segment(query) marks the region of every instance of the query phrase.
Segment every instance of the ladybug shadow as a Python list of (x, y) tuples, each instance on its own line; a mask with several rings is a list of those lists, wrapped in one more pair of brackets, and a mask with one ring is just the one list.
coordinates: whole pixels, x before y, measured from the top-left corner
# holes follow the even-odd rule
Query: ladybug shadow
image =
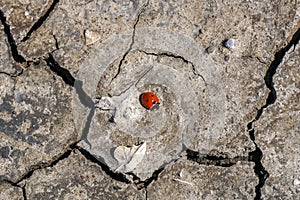
[(145, 107), (142, 103), (142, 98), (143, 94), (140, 94), (139, 97), (139, 101), (141, 106), (146, 109), (148, 110), (149, 109)]

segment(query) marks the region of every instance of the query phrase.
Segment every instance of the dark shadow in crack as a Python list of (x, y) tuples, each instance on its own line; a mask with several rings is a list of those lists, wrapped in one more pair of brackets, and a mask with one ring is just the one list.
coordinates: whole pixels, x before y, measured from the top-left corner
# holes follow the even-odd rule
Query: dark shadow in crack
[(188, 149), (186, 151), (187, 155), (187, 159), (198, 163), (199, 164), (211, 166), (230, 167), (234, 165), (239, 161), (245, 161), (248, 159), (244, 157), (227, 158), (224, 156), (216, 156), (204, 154)]
[(63, 79), (64, 82), (69, 85), (73, 87), (75, 82), (75, 79), (68, 70), (62, 67), (58, 64), (50, 52), (45, 60), (47, 64), (50, 68), (50, 70), (54, 72)]
[(87, 138), (92, 120), (95, 113), (95, 108), (96, 110), (95, 104), (92, 99), (84, 90), (82, 81), (76, 79), (74, 85), (75, 90), (79, 100), (80, 100), (81, 104), (90, 109), (89, 113), (87, 118), (83, 129), (81, 135), (81, 140), (84, 140), (89, 146), (91, 149), (91, 145), (89, 142)]
[(126, 177), (124, 174), (115, 172), (110, 169), (103, 161), (99, 161), (99, 159), (95, 158), (91, 153), (84, 149), (79, 147), (78, 149), (85, 158), (90, 161), (99, 165), (104, 172), (113, 179), (118, 181), (123, 182), (127, 184), (131, 183), (130, 182)]
[(276, 73), (277, 69), (281, 63), (285, 55), (290, 49), (293, 46), (297, 45), (300, 39), (300, 28), (294, 34), (290, 42), (286, 46), (282, 48), (277, 52), (276, 51), (274, 59), (271, 63), (268, 69), (264, 78), (266, 86), (270, 91), (266, 100), (266, 104), (261, 107), (257, 112), (256, 118), (247, 124), (248, 132), (251, 139), (255, 145), (256, 149), (252, 152), (250, 152), (248, 160), (255, 163), (254, 170), (255, 174), (259, 177), (259, 182), (257, 186), (256, 184), (255, 191), (256, 195), (255, 200), (261, 199), (261, 189), (263, 188), (266, 181), (269, 176), (268, 172), (264, 167), (261, 161), (263, 157), (263, 153), (256, 143), (255, 140), (255, 131), (253, 127), (253, 123), (259, 119), (263, 113), (265, 108), (266, 108), (275, 102), (277, 98), (273, 80), (273, 77)]
[(10, 46), (11, 52), (14, 60), (19, 63), (25, 63), (26, 61), (26, 60), (23, 56), (19, 54), (17, 45), (12, 34), (11, 35), (10, 26), (6, 21), (6, 17), (5, 17), (3, 12), (0, 9), (0, 19), (2, 23), (4, 31), (5, 35), (6, 34), (8, 42)]
[(159, 177), (160, 173), (166, 168), (164, 167), (158, 169), (153, 172), (151, 177), (143, 181), (141, 181), (139, 177), (133, 173), (129, 172), (125, 174), (127, 174), (133, 177), (133, 181), (136, 185), (138, 189), (138, 190), (147, 189), (148, 186), (153, 182), (157, 180), (158, 180), (158, 175)]
[(54, 9), (56, 5), (59, 1), (60, 0), (53, 0), (52, 4), (51, 5), (44, 15), (42, 16), (35, 22), (26, 35), (21, 41), (22, 42), (24, 42), (30, 38), (31, 34), (41, 26), (42, 26), (42, 25), (49, 16), (50, 14)]
[(74, 149), (76, 149), (77, 143), (80, 141), (77, 141), (68, 146), (68, 150), (66, 151), (62, 154), (50, 162), (48, 163), (42, 163), (35, 165), (31, 166), (29, 171), (28, 171), (15, 182), (13, 182), (7, 179), (1, 180), (1, 182), (6, 182), (11, 184), (11, 185), (20, 187), (19, 184), (21, 182), (26, 179), (30, 178), (33, 174), (35, 170), (43, 169), (44, 168), (48, 167), (52, 167), (54, 166), (61, 161), (69, 157)]

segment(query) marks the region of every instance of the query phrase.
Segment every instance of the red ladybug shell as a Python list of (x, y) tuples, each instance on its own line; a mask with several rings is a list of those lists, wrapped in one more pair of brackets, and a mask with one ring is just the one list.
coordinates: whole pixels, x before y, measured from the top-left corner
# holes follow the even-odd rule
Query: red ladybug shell
[(158, 98), (154, 93), (150, 92), (146, 92), (146, 93), (141, 94), (140, 99), (140, 103), (141, 101), (142, 106), (149, 110), (151, 110), (155, 108), (157, 109), (160, 103)]

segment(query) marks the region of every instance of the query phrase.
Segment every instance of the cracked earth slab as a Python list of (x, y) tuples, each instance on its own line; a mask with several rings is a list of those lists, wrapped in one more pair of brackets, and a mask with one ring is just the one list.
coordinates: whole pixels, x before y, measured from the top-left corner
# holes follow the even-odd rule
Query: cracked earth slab
[[(139, 139), (147, 141), (149, 150), (145, 160), (135, 173), (144, 178), (149, 178), (153, 171), (173, 159), (177, 158), (183, 146), (205, 153), (217, 150), (218, 139), (222, 138), (229, 143), (234, 139), (230, 136), (226, 138), (222, 135), (223, 125), (224, 98), (221, 85), (217, 82), (219, 69), (203, 53), (203, 49), (189, 48), (194, 42), (188, 38), (172, 33), (165, 33), (157, 29), (136, 30), (135, 42), (132, 47), (132, 52), (127, 53), (127, 46), (122, 43), (125, 39), (130, 40), (130, 34), (111, 38), (96, 48), (86, 61), (77, 77), (84, 82), (85, 89), (93, 99), (111, 96), (111, 106), (116, 106), (116, 112), (114, 118), (115, 124), (107, 122), (111, 119), (108, 113), (103, 113), (101, 109), (92, 122), (90, 132), (87, 137), (88, 143), (82, 145), (96, 156), (103, 159), (111, 168), (117, 168), (117, 164), (110, 154), (113, 148), (118, 145), (133, 146)], [(162, 108), (155, 112), (147, 113), (138, 102), (138, 95), (145, 90), (154, 90), (161, 98)], [(252, 143), (248, 137), (241, 135), (236, 151), (243, 155), (248, 155)], [(128, 56), (121, 58), (124, 63), (121, 70), (113, 63), (119, 63), (118, 55), (125, 51)], [(153, 49), (160, 52), (174, 52), (175, 55), (168, 53), (145, 53), (145, 50), (141, 51), (139, 47), (146, 49)], [(75, 115), (78, 126), (84, 120), (84, 115)], [(81, 105), (76, 104), (75, 109), (76, 113), (82, 113)], [(100, 136), (99, 132), (106, 132), (105, 136)], [(174, 43), (180, 48), (174, 50)], [(143, 113), (141, 117), (131, 117)], [(106, 56), (106, 52), (113, 52)], [(185, 83), (183, 86), (177, 82)], [(229, 156), (236, 157), (233, 153)], [(96, 78), (90, 79), (91, 75)], [(178, 54), (184, 57), (175, 56)]]
[(8, 76), (15, 76), (20, 73), (22, 69), (15, 63), (11, 57), (11, 53), (10, 52), (9, 47), (7, 44), (6, 36), (4, 32), (2, 30), (0, 33), (0, 47), (2, 50), (0, 54), (0, 74), (4, 74)]
[(1, 9), (5, 16), (7, 16), (7, 19), (8, 23), (12, 26), (11, 31), (14, 36), (17, 43), (20, 43), (22, 39), (26, 36), (26, 34), (38, 19), (48, 10), (52, 3), (52, 1), (51, 0), (41, 1), (15, 1), (3, 0), (2, 3)]
[(273, 77), (274, 86), (277, 94), (277, 98), (274, 104), (270, 105), (264, 112), (260, 119), (255, 123), (254, 127), (256, 131), (255, 137), (257, 142), (264, 154), (262, 162), (265, 167), (269, 172), (270, 176), (262, 190), (262, 198), (269, 198), (271, 193), (273, 198), (297, 199), (299, 193), (300, 179), (299, 166), (300, 160), (299, 153), (300, 142), (299, 144), (300, 122), (300, 109), (298, 101), (300, 97), (300, 83), (299, 79), (300, 73), (300, 53), (299, 43), (294, 50), (293, 46), (286, 54), (282, 62), (278, 67), (276, 73)]
[(5, 183), (0, 185), (0, 198), (3, 199), (20, 200), (24, 200), (22, 188), (21, 187), (13, 186), (12, 185), (8, 183)]
[(0, 174), (1, 180), (8, 180), (14, 182), (18, 181), (30, 170), (45, 165), (53, 159), (61, 154), (69, 144), (77, 140), (77, 135), (74, 128), (74, 124), (72, 120), (72, 113), (69, 105), (69, 100), (71, 93), (71, 89), (61, 80), (56, 78), (54, 74), (48, 68), (44, 62), (35, 66), (31, 66), (30, 71), (26, 70), (22, 75), (14, 78), (1, 74), (4, 78), (1, 79), (1, 102), (0, 106), (1, 112), (1, 125), (0, 129), (1, 145), (1, 156), (0, 160), (1, 166)]
[[(208, 2), (204, 1), (192, 1), (187, 4), (180, 0), (175, 4), (169, 2), (164, 4), (154, 1), (150, 1), (144, 13), (141, 14), (139, 23), (136, 28), (151, 27), (157, 27), (182, 33), (189, 36), (198, 42), (205, 48), (212, 47), (214, 50), (211, 55), (215, 62), (220, 64), (221, 79), (220, 80), (223, 84), (223, 89), (226, 95), (226, 120), (224, 130), (224, 138), (219, 140), (219, 151), (226, 152), (230, 155), (235, 154), (233, 146), (235, 142), (225, 145), (220, 145), (226, 142), (226, 137), (235, 137), (237, 141), (241, 135), (247, 135), (244, 126), (256, 116), (256, 109), (264, 105), (267, 92), (263, 78), (266, 72), (268, 65), (273, 59), (275, 52), (287, 43), (297, 28), (299, 21), (299, 10), (295, 1), (284, 4), (276, 2), (269, 3), (265, 2), (232, 2), (230, 3), (215, 1)], [(221, 46), (222, 42), (227, 38), (234, 38), (236, 42), (236, 48), (229, 50)], [(231, 58), (228, 62), (224, 61), (226, 54)]]
[[(150, 1), (143, 13), (141, 14), (137, 29), (145, 27), (158, 27), (165, 30), (176, 31), (189, 36), (198, 42), (204, 47), (213, 47), (215, 50), (211, 55), (215, 62), (220, 64), (220, 80), (223, 84), (223, 90), (226, 95), (226, 101), (225, 124), (223, 138), (219, 138), (217, 152), (221, 152), (233, 157), (240, 153), (241, 149), (235, 142), (231, 142), (227, 144), (226, 139), (231, 138), (235, 141), (240, 141), (241, 137), (248, 137), (244, 126), (256, 116), (256, 109), (264, 105), (267, 92), (263, 78), (266, 72), (268, 65), (267, 63), (272, 61), (273, 55), (276, 51), (275, 45), (281, 46), (285, 44), (290, 38), (294, 31), (295, 26), (297, 26), (297, 8), (292, 1), (290, 4), (280, 5), (275, 3), (271, 5), (264, 2), (234, 3), (230, 6), (225, 3), (221, 3), (216, 1), (210, 2), (204, 2), (194, 1), (187, 4), (180, 1), (176, 4), (170, 3), (160, 4), (154, 1)], [(232, 36), (236, 41), (237, 45), (235, 49), (229, 50), (221, 46), (222, 41)], [(248, 145), (249, 149), (241, 150), (243, 151), (252, 151), (254, 146)], [(274, 14), (267, 11), (276, 11), (276, 16), (283, 16), (281, 17), (270, 17)], [(229, 62), (224, 61), (224, 55), (230, 56)], [(286, 40), (281, 40), (283, 32)], [(231, 13), (237, 13), (233, 17)], [(262, 30), (257, 33), (257, 29)], [(264, 9), (266, 12), (260, 12)], [(285, 12), (290, 9), (289, 13)]]
[(248, 162), (238, 162), (231, 167), (210, 166), (200, 165), (197, 163), (182, 158), (166, 168), (159, 176), (158, 179), (147, 187), (147, 199), (221, 199), (230, 199), (234, 198), (239, 199), (253, 199), (255, 195), (254, 188), (257, 183), (257, 179), (253, 171), (253, 164)]
[[(33, 66), (21, 78), (11, 79), (9, 74), (19, 70), (13, 61), (14, 55), (10, 55), (9, 41), (1, 36), (1, 46), (4, 50), (1, 55), (1, 70), (4, 70), (1, 77), (1, 123), (5, 125), (13, 124), (13, 128), (1, 131), (1, 178), (16, 181), (28, 170), (32, 172), (65, 152), (64, 148), (77, 137), (72, 122), (69, 91), (61, 90), (68, 87), (60, 78), (59, 71), (64, 70), (56, 66), (54, 72), (49, 71), (49, 66), (57, 61), (60, 66), (70, 70), (72, 74), (76, 74), (87, 55), (95, 52), (94, 48), (112, 35), (128, 31), (130, 37), (140, 9), (145, 6), (145, 1), (111, 2), (76, 2), (57, 1), (29, 2), (25, 5), (19, 2), (13, 5), (8, 0), (0, 7), (6, 17), (21, 54), (28, 60), (38, 60), (47, 59), (52, 51), (54, 61), (40, 71)], [(224, 103), (226, 107), (224, 125), (221, 137), (214, 141), (214, 145), (209, 153), (212, 158), (230, 158), (243, 157), (255, 149), (246, 129), (247, 124), (255, 118), (257, 110), (264, 105), (268, 92), (265, 86), (264, 77), (275, 52), (287, 43), (299, 25), (299, 8), (296, 1), (284, 2), (267, 2), (249, 1), (224, 3), (219, 1), (161, 2), (149, 1), (139, 18), (138, 24), (135, 26), (137, 30), (150, 27), (180, 33), (193, 39), (205, 49), (210, 48), (210, 56), (217, 63), (220, 77), (217, 81), (223, 85), (222, 89), (226, 96)], [(292, 139), (299, 115), (286, 104), (280, 104), (284, 113), (282, 118), (278, 119), (274, 115), (280, 111), (275, 111), (255, 123), (261, 125), (257, 129), (257, 143), (266, 155), (262, 161), (270, 173), (270, 177), (262, 189), (263, 197), (293, 197), (299, 186), (299, 176), (295, 170), (298, 162), (284, 146), (282, 151), (276, 145), (283, 145), (277, 141), (276, 137), (291, 140), (291, 145), (299, 145)], [(145, 56), (134, 52), (120, 55), (120, 59), (111, 64), (120, 68), (119, 81), (112, 83), (122, 91), (124, 77), (129, 76), (124, 73), (130, 65), (134, 66)], [(187, 63), (178, 61), (181, 55), (158, 51), (150, 48), (141, 50), (152, 52), (152, 60), (172, 66), (177, 65), (186, 67)], [(274, 127), (264, 127), (271, 121), (281, 129), (271, 142), (262, 136)], [(222, 46), (222, 41), (231, 37), (236, 40), (236, 48), (229, 50)], [(55, 7), (37, 29), (29, 33), (35, 23), (44, 16), (55, 3)], [(285, 175), (282, 170), (287, 170), (293, 182), (289, 182), (288, 178), (284, 179), (285, 186), (280, 181)], [(120, 138), (114, 138), (121, 144), (134, 144), (135, 140), (120, 141)], [(222, 171), (231, 170), (214, 166), (208, 166)], [(292, 131), (288, 139), (284, 134), (287, 130)], [(278, 163), (273, 173), (271, 163)], [(62, 98), (61, 103), (53, 104), (52, 100), (57, 101)], [(215, 180), (216, 188), (223, 184)], [(292, 120), (291, 124), (285, 124), (287, 118)], [(248, 170), (249, 166), (242, 165), (242, 169)], [(201, 150), (201, 145), (192, 150)], [(21, 41), (27, 34), (29, 39)], [(282, 80), (282, 89), (290, 86), (284, 85)], [(251, 187), (254, 191), (255, 184), (250, 183)], [(161, 184), (162, 190), (168, 185)], [(27, 84), (31, 88), (23, 89)], [(228, 189), (234, 191), (234, 185)], [(224, 62), (225, 56), (230, 59)], [(43, 152), (41, 157), (36, 153)], [(125, 41), (130, 46), (130, 40)], [(246, 192), (241, 192), (244, 198)], [(155, 37), (148, 37), (149, 41)], [(47, 90), (45, 85), (51, 86)], [(295, 101), (292, 96), (290, 102)], [(58, 104), (58, 111), (55, 109)]]
[(103, 172), (100, 166), (87, 160), (79, 151), (75, 150), (71, 154), (70, 156), (62, 160), (52, 167), (39, 170), (36, 170), (31, 177), (20, 183), (21, 185), (25, 185), (26, 194), (28, 199), (57, 199), (55, 198), (64, 199), (137, 199), (145, 199), (145, 190), (137, 190), (133, 184), (128, 184), (113, 180)]
[(44, 56), (49, 52), (53, 52), (53, 55), (58, 62), (73, 74), (76, 73), (79, 67), (78, 65), (87, 54), (89, 50), (89, 45), (90, 45), (103, 40), (110, 35), (132, 29), (135, 22), (136, 16), (143, 5), (143, 1), (137, 2), (130, 2), (118, 3), (109, 1), (104, 4), (92, 1), (88, 2), (78, 0), (70, 2), (65, 1), (61, 1), (56, 4), (54, 9), (44, 21), (42, 26), (32, 32), (29, 38), (25, 42), (20, 42), (19, 47), (20, 52), (27, 58), (34, 59)]

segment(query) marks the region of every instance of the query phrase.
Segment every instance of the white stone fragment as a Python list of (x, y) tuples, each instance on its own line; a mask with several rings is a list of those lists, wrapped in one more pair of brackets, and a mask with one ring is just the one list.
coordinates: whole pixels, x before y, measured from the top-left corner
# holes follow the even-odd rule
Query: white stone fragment
[(87, 46), (91, 45), (95, 43), (99, 40), (100, 40), (100, 34), (99, 34), (96, 32), (88, 30), (86, 30), (85, 33), (85, 37), (86, 41), (85, 41)]
[(143, 143), (143, 144), (135, 146), (129, 147), (123, 146), (119, 146), (115, 149), (114, 153), (114, 157), (118, 162), (120, 166), (114, 171), (121, 172), (128, 172), (133, 171), (136, 167), (142, 160), (146, 152), (146, 142)]
[(231, 49), (235, 47), (234, 43), (234, 39), (231, 38), (225, 41), (225, 47), (229, 49)]
[(300, 180), (296, 178), (295, 180), (294, 178), (294, 182), (293, 182), (295, 186), (296, 186), (300, 185)]

